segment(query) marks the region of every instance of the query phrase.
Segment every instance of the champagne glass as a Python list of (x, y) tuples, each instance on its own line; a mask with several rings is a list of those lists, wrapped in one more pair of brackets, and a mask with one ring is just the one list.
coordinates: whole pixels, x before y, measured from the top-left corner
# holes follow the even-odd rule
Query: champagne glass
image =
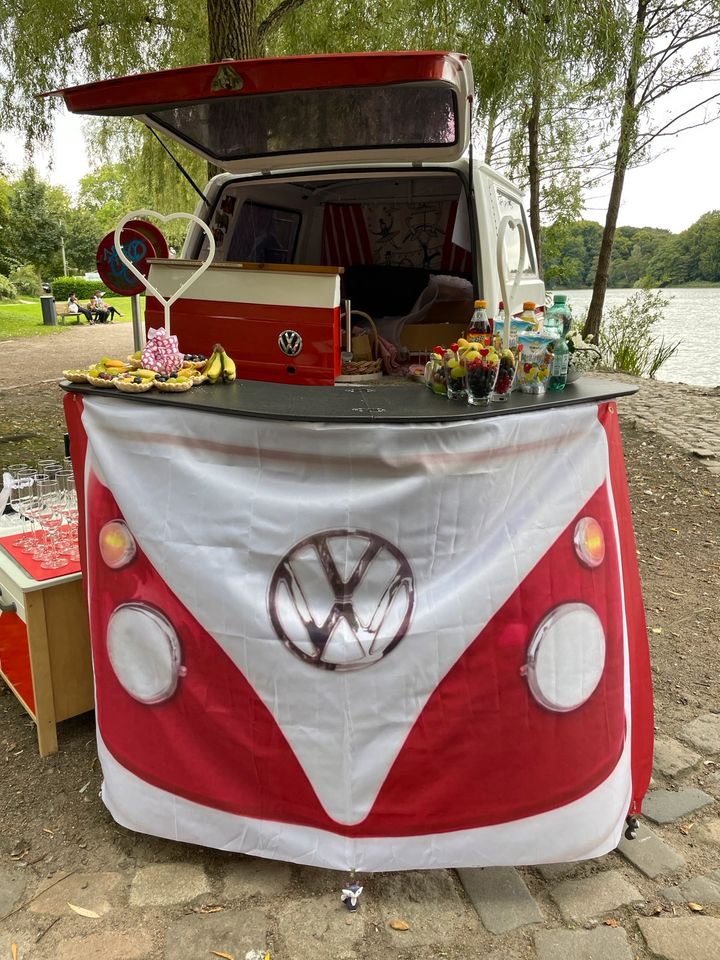
[(12, 545), (23, 548), (27, 546), (26, 516), (23, 508), (31, 501), (34, 472), (28, 468), (22, 468), (17, 469), (19, 465), (13, 465), (13, 469), (8, 471), (11, 475), (11, 491), (10, 502), (13, 509), (20, 517), (22, 525), (20, 536), (16, 540), (12, 541)]
[(57, 549), (57, 537), (58, 531), (63, 522), (63, 518), (61, 510), (61, 498), (58, 481), (54, 479), (38, 483), (38, 493), (40, 500), (37, 515), (39, 521), (47, 533), (47, 546), (40, 564), (43, 569), (57, 569), (68, 565), (68, 561), (59, 556)]

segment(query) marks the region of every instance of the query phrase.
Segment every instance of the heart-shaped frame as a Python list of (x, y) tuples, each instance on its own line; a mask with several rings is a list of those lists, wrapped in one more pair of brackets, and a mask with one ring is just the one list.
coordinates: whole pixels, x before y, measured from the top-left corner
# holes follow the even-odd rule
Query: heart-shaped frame
[[(210, 228), (199, 218), (192, 214), (181, 212), (165, 215), (153, 210), (142, 209), (130, 212), (123, 217), (115, 228), (114, 241), (115, 247), (119, 257), (129, 270), (144, 286), (147, 292), (151, 293), (163, 306), (164, 314), (164, 324), (166, 332), (170, 333), (170, 309), (172, 305), (210, 266), (214, 260), (216, 248), (215, 241)], [(130, 220), (143, 217), (152, 218), (161, 222), (169, 222), (174, 220), (183, 219), (196, 223), (202, 228), (208, 238), (208, 256), (197, 270), (174, 292), (170, 298), (166, 299), (135, 266), (124, 253), (120, 240), (123, 229)]]
[[(510, 329), (512, 317), (511, 303), (518, 296), (527, 249), (527, 242), (524, 226), (521, 220), (506, 214), (501, 221), (498, 230), (496, 250), (497, 266), (501, 291), (503, 298), (505, 319), (504, 328), (504, 349), (508, 349), (510, 340)], [(505, 254), (505, 235), (508, 228), (518, 230), (520, 248), (518, 262), (515, 272), (515, 280), (508, 296), (507, 283), (507, 266)]]

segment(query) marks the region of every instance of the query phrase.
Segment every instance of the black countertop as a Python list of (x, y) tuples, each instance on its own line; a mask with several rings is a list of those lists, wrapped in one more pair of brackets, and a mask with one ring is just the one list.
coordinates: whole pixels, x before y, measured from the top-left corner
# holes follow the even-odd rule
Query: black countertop
[(538, 395), (513, 392), (506, 402), (493, 402), (486, 406), (472, 406), (462, 401), (451, 401), (441, 395), (434, 394), (419, 382), (399, 381), (387, 385), (381, 382), (370, 385), (342, 384), (327, 387), (291, 385), (254, 381), (236, 381), (230, 384), (200, 385), (180, 394), (153, 390), (137, 394), (126, 393), (113, 388), (101, 388), (61, 380), (61, 387), (70, 392), (135, 403), (155, 404), (236, 416), (289, 421), (341, 422), (429, 422), (476, 419), (592, 402), (601, 402), (637, 392), (637, 386), (615, 381), (586, 377), (566, 386), (565, 390)]

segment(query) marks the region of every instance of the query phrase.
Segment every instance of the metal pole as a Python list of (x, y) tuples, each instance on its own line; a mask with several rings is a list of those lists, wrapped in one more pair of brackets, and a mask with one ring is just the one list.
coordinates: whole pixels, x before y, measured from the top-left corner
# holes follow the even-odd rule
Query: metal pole
[(132, 322), (133, 328), (133, 335), (135, 351), (142, 350), (145, 344), (145, 339), (142, 321), (139, 295), (135, 295), (131, 297)]
[(61, 249), (63, 268), (63, 276), (68, 276), (67, 264), (66, 257), (65, 249), (64, 238), (61, 233), (60, 239), (61, 245)]

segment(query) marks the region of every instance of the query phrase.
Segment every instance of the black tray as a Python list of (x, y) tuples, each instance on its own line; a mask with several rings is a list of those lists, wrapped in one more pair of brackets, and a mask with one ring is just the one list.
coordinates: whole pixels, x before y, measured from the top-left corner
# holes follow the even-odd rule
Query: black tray
[(230, 384), (197, 386), (186, 392), (170, 393), (153, 390), (136, 394), (61, 380), (61, 387), (70, 392), (105, 398), (112, 402), (117, 401), (172, 406), (227, 415), (290, 421), (343, 422), (428, 422), (478, 419), (593, 402), (601, 402), (637, 392), (638, 386), (594, 377), (585, 377), (567, 385), (564, 391), (533, 395), (516, 391), (505, 401), (479, 407), (434, 394), (419, 382), (402, 381), (369, 385), (341, 384), (332, 387), (291, 385), (253, 381), (236, 381)]

